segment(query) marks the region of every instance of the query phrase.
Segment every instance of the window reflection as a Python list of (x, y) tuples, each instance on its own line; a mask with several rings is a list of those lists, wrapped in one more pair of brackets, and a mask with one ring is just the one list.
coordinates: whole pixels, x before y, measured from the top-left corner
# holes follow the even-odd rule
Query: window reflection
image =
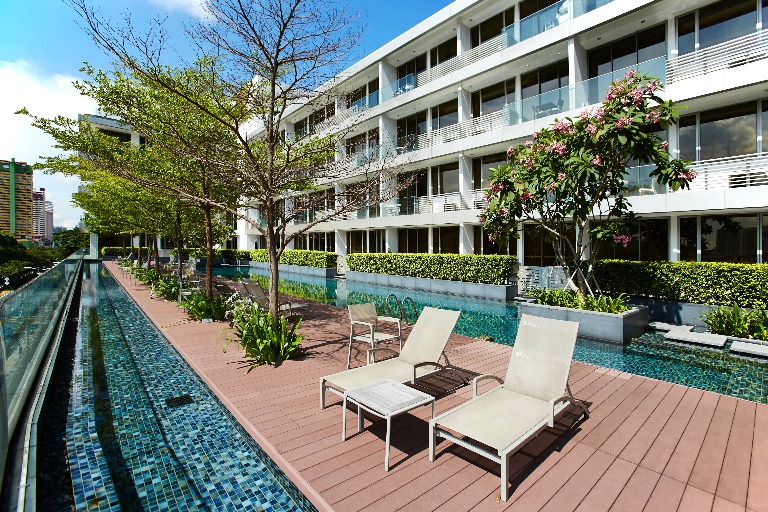
[(757, 249), (757, 215), (734, 216), (707, 216), (701, 218), (701, 246), (702, 252), (701, 261), (710, 262), (756, 263)]
[(705, 160), (757, 153), (756, 140), (757, 135), (756, 124), (756, 102), (744, 104), (700, 113), (700, 144), (701, 148), (700, 159)]

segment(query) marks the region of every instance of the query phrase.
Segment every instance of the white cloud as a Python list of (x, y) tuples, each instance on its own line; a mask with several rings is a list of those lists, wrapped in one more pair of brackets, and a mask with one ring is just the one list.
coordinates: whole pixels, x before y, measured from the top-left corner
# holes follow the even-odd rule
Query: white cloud
[[(75, 119), (78, 114), (95, 112), (96, 104), (92, 99), (81, 96), (71, 83), (76, 77), (58, 74), (47, 77), (32, 64), (24, 60), (10, 61), (0, 61), (0, 81), (3, 85), (3, 92), (0, 96), (0, 159), (14, 159), (32, 164), (39, 161), (41, 156), (53, 156), (61, 153), (53, 147), (54, 139), (32, 126), (28, 117), (13, 113), (25, 106), (35, 116), (48, 117), (60, 115)], [(60, 175), (46, 175), (37, 171), (34, 176), (34, 189), (45, 188), (47, 195), (54, 204), (54, 224), (72, 227), (78, 223), (82, 212), (70, 204), (71, 194), (77, 191), (79, 179)]]
[(206, 0), (148, 0), (152, 3), (159, 6), (169, 12), (171, 11), (178, 10), (183, 11), (193, 16), (203, 19), (207, 18), (208, 14), (205, 8)]

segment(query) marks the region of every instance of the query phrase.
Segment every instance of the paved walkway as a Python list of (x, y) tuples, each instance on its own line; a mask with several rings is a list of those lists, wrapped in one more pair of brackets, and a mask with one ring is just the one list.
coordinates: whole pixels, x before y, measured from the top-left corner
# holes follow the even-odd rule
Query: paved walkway
[[(438, 458), (430, 464), (427, 451), (428, 407), (393, 420), (391, 472), (383, 470), (385, 422), (365, 422), (366, 430), (342, 443), (340, 402), (329, 392), (329, 408), (319, 409), (319, 377), (345, 369), (348, 322), (345, 309), (313, 303), (300, 327), (311, 354), (303, 360), (286, 362), (277, 367), (258, 367), (246, 375), (236, 362), (243, 356), (234, 345), (223, 353), (221, 335), (224, 324), (189, 323), (177, 305), (149, 297), (146, 287), (129, 283), (110, 261), (107, 266), (182, 355), (265, 450), (320, 510), (417, 511), (513, 510), (592, 511), (608, 510), (687, 511), (741, 511), (768, 512), (768, 406), (576, 362), (572, 366), (570, 382), (575, 396), (592, 404), (589, 420), (576, 420), (573, 411), (524, 447), (511, 459), (512, 495), (508, 503), (497, 503), (499, 466), (444, 441), (438, 445)], [(446, 352), (452, 364), (479, 373), (505, 374), (511, 348), (452, 334)], [(436, 415), (463, 402), (472, 395), (468, 386), (437, 400)], [(355, 432), (356, 414), (349, 414), (348, 432)], [(354, 358), (361, 365), (365, 356), (362, 345)], [(434, 379), (434, 388), (449, 386), (444, 380)]]

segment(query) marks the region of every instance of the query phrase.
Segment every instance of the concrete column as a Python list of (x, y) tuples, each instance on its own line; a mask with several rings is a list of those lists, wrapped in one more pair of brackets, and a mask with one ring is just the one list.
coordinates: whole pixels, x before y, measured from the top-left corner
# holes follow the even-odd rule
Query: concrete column
[(463, 197), (472, 191), (472, 159), (462, 153), (459, 156), (459, 191), (462, 196)]
[(519, 223), (518, 228), (518, 233), (519, 237), (516, 239), (517, 249), (517, 254), (520, 265), (525, 265), (524, 256), (524, 232), (523, 225)]
[(386, 199), (380, 204), (380, 216), (383, 217), (394, 215), (397, 205), (397, 176), (392, 174), (386, 174), (382, 173), (380, 176), (380, 189), (381, 197)]
[(434, 228), (432, 227), (428, 227), (428, 253), (433, 254), (431, 253), (435, 253), (435, 248), (436, 250), (435, 243)]
[(570, 109), (586, 107), (588, 102), (586, 91), (578, 91), (576, 88), (582, 86), (581, 82), (588, 76), (588, 62), (586, 49), (572, 37), (568, 42), (569, 83), (569, 93)]
[(382, 150), (380, 154), (381, 158), (392, 157), (396, 155), (395, 149), (397, 146), (397, 124), (396, 120), (382, 114), (379, 118), (379, 133)]
[(399, 252), (398, 229), (393, 227), (385, 228), (385, 252), (395, 253)]
[(471, 32), (470, 27), (464, 24), (459, 21), (456, 28), (457, 36), (457, 55), (461, 55), (471, 50)]
[(458, 121), (460, 124), (472, 119), (471, 104), (471, 93), (469, 90), (465, 89), (460, 86), (457, 93), (458, 99)]
[(130, 137), (130, 141), (133, 145), (138, 146), (140, 145), (140, 135), (137, 133), (133, 132)]
[(676, 18), (668, 18), (666, 24), (666, 34), (667, 54), (668, 58), (672, 58), (677, 57), (678, 53), (676, 33)]
[(460, 238), (459, 253), (462, 254), (474, 254), (474, 231), (475, 227), (471, 224), (463, 223), (459, 225)]
[(294, 124), (289, 122), (285, 122), (285, 126), (286, 138), (287, 141), (295, 141), (295, 133)]
[(515, 42), (519, 42), (521, 33), (520, 28), (520, 2), (516, 2), (514, 8), (514, 27), (513, 31), (515, 40)]
[(89, 252), (88, 259), (100, 259), (100, 256), (98, 250), (99, 241), (98, 234), (94, 233), (90, 233), (89, 242)]
[(379, 74), (380, 94), (382, 103), (394, 97), (394, 92), (391, 88), (391, 85), (397, 81), (397, 71), (395, 67), (384, 61), (379, 61)]
[(668, 258), (670, 262), (680, 261), (680, 244), (679, 223), (679, 219), (678, 215), (671, 215), (669, 222), (668, 243), (669, 251)]

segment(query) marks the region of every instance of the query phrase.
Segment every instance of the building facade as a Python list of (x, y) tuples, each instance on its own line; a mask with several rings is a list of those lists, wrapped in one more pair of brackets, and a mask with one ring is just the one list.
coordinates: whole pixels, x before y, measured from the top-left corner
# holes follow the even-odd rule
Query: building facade
[(34, 234), (33, 223), (33, 172), (32, 167), (23, 162), (16, 162), (13, 158), (9, 161), (0, 160), (0, 231), (9, 232), (19, 239), (31, 238)]
[(46, 198), (45, 189), (41, 188), (38, 192), (33, 190), (33, 235), (36, 237), (41, 239), (45, 237), (46, 227), (46, 221), (45, 210)]

